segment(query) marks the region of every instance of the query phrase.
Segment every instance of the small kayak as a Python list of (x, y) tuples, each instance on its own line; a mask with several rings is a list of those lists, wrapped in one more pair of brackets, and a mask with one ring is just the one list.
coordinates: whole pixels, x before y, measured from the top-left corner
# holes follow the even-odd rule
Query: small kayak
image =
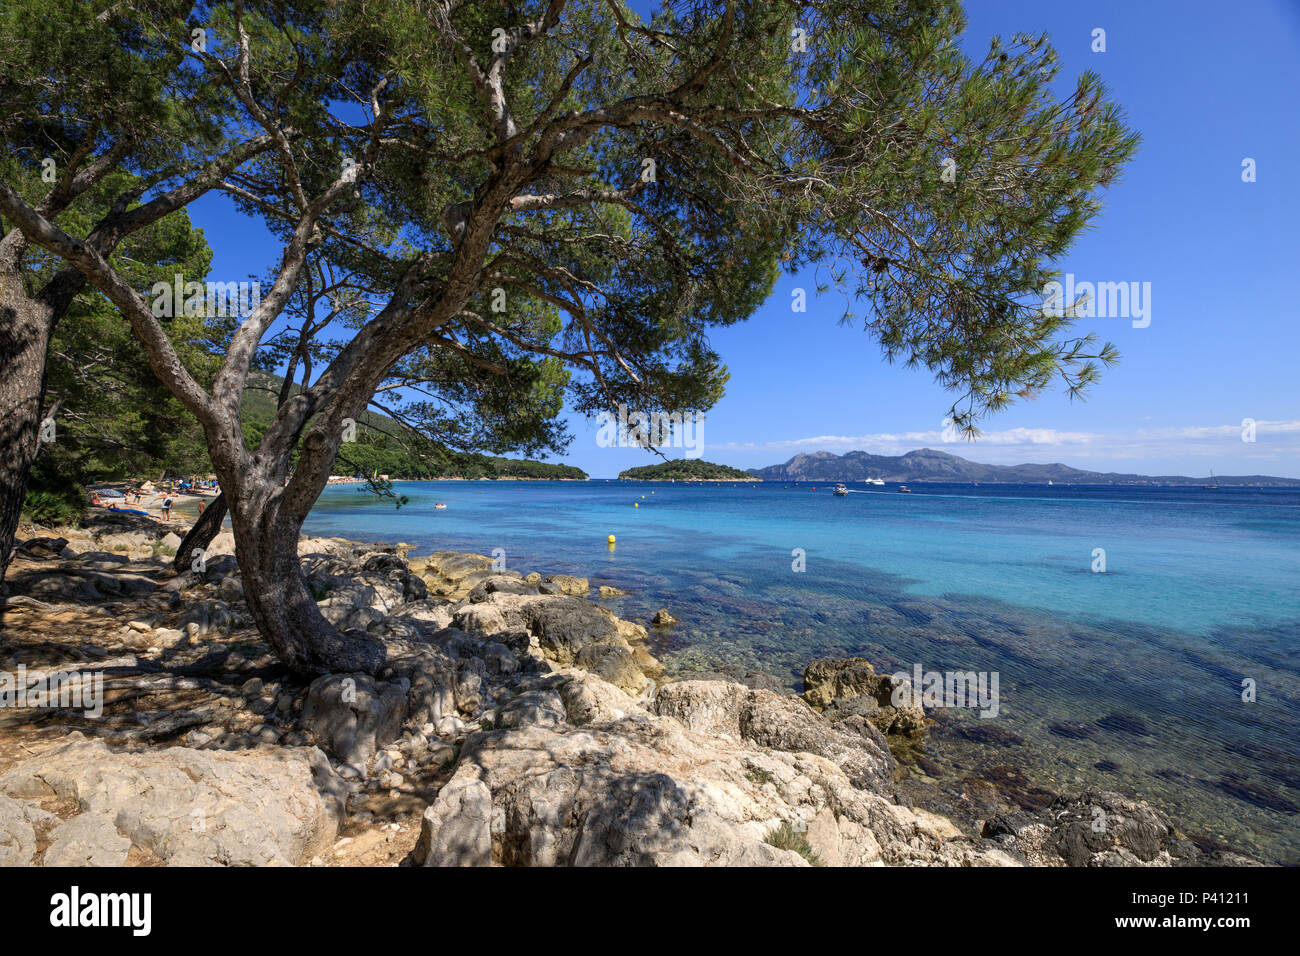
[(120, 514), (129, 514), (150, 517), (150, 512), (140, 510), (111, 507), (107, 509)]

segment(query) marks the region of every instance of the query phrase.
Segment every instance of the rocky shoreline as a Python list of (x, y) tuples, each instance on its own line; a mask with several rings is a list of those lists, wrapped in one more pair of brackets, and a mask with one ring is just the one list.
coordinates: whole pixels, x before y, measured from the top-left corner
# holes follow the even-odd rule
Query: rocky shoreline
[(407, 547), (318, 538), (300, 541), (304, 569), (322, 612), (341, 629), (362, 628), (387, 643), (389, 660), (377, 678), (339, 673), (304, 683), (285, 673), (250, 624), (229, 533), (213, 541), (204, 571), (168, 578), (169, 530), (148, 519), (99, 515), (85, 529), (23, 529), (3, 610), (0, 673), (93, 672), (103, 675), (103, 713), (94, 718), (67, 707), (0, 708), (0, 864), (7, 865), (1239, 865), (1253, 862), (1231, 850), (1194, 844), (1151, 806), (1103, 790), (1055, 797), (1041, 810), (994, 814), (965, 827), (909, 802), (897, 765), (931, 720), (924, 710), (891, 705), (892, 680), (861, 659), (809, 662), (801, 697), (719, 674), (669, 681), (649, 649), (646, 625), (620, 619), (595, 599), (584, 577), (496, 570), (487, 556), (446, 552), (412, 558)]

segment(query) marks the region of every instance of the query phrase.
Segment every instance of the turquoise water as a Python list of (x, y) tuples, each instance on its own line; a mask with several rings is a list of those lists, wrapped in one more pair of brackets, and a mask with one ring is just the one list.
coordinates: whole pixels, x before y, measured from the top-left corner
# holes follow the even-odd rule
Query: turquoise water
[[(1300, 492), (1290, 490), (913, 484), (913, 495), (858, 484), (838, 499), (827, 484), (698, 485), (591, 481), (402, 483), (411, 503), (398, 510), (348, 486), (328, 488), (307, 522), (307, 533), (409, 542), (421, 553), (438, 549), (505, 552), (508, 568), (578, 574), (625, 589), (628, 596), (607, 603), (623, 617), (642, 621), (664, 606), (682, 623), (653, 648), (673, 673), (731, 667), (763, 670), (797, 690), (804, 665), (816, 656), (865, 655), (881, 670), (987, 671), (999, 673), (1000, 715), (987, 721), (958, 710), (932, 730), (913, 785), (965, 806), (987, 780), (1025, 807), (1037, 805), (1043, 793), (1098, 786), (1144, 797), (1167, 811), (1197, 838), (1237, 846), (1274, 860), (1300, 864), (1300, 585)], [(793, 571), (794, 549), (803, 549), (805, 571)], [(1245, 680), (1254, 681), (1256, 700), (1242, 701)], [(1098, 548), (1104, 549), (1105, 573), (1093, 572)]]

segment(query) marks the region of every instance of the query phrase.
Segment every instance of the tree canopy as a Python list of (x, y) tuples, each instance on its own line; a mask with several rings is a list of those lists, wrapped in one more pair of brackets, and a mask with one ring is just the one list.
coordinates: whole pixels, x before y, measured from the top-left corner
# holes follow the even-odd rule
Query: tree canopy
[[(956, 41), (965, 23), (958, 0), (866, 0), (815, 2), (700, 0), (664, 4), (646, 21), (619, 0), (547, 0), (529, 3), (212, 2), (195, 5), (64, 2), (73, 21), (94, 17), (123, 49), (127, 106), (93, 83), (84, 102), (66, 78), (80, 76), (83, 61), (21, 66), (59, 89), (53, 109), (75, 115), (107, 102), (105, 128), (87, 153), (115, 163), (111, 143), (167, 143), (171, 162), (140, 145), (129, 161), (151, 166), (159, 190), (219, 188), (271, 228), (284, 244), (261, 302), (233, 328), (211, 384), (195, 375), (133, 281), (96, 245), (0, 180), (0, 212), (28, 240), (69, 263), (123, 312), (161, 381), (199, 418), (229, 502), (251, 612), (282, 657), (298, 670), (375, 669), (384, 652), (371, 637), (338, 633), (321, 619), (297, 569), (296, 533), (332, 468), (347, 428), (379, 391), (404, 383), (424, 391), (407, 410), (441, 440), (503, 448), (556, 449), (564, 439), (553, 423), (563, 398), (587, 414), (625, 404), (647, 413), (704, 411), (718, 400), (729, 374), (708, 340), (709, 330), (744, 320), (768, 297), (780, 272), (814, 264), (867, 308), (861, 319), (891, 358), (926, 367), (958, 396), (951, 415), (965, 429), (983, 414), (1059, 381), (1074, 392), (1087, 386), (1114, 351), (1070, 330), (1071, 316), (1044, 316), (1040, 295), (1059, 258), (1097, 212), (1099, 190), (1113, 181), (1137, 144), (1094, 75), (1057, 97), (1055, 56), (1043, 38), (1019, 37), (972, 61)], [(268, 334), (303, 300), (318, 258), (347, 275), (358, 296), (345, 311), (346, 333), (322, 350), (314, 379), (287, 393), (255, 448), (244, 441), (239, 402)]]

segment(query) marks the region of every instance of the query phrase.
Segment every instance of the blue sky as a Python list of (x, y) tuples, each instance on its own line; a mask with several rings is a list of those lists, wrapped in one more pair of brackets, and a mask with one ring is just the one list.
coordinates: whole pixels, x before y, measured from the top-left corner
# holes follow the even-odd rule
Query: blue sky
[[(943, 443), (941, 419), (953, 399), (924, 372), (889, 366), (864, 331), (836, 324), (844, 303), (835, 293), (814, 299), (814, 276), (783, 277), (769, 301), (745, 324), (715, 332), (711, 339), (732, 372), (727, 394), (702, 424), (703, 457), (746, 468), (780, 462), (800, 452), (862, 450), (889, 455), (928, 445), (988, 463), (1062, 462), (1082, 468), (1156, 474), (1270, 474), (1300, 477), (1300, 129), (1300, 0), (1045, 2), (1041, 0), (969, 0), (966, 42), (973, 56), (982, 53), (991, 34), (1047, 31), (1061, 55), (1064, 82), (1089, 69), (1100, 73), (1144, 143), (1120, 184), (1107, 191), (1105, 212), (1060, 265), (1079, 280), (1151, 283), (1150, 325), (1140, 329), (1124, 318), (1081, 319), (1077, 327), (1116, 343), (1123, 358), (1081, 403), (1054, 392), (985, 420), (980, 441)], [(212, 277), (235, 278), (262, 273), (279, 255), (259, 224), (236, 217), (225, 199), (213, 197), (191, 209), (215, 250)], [(596, 422), (569, 416), (574, 441), (564, 459), (601, 478), (657, 459), (640, 450), (598, 446)], [(809, 289), (808, 312), (791, 313), (791, 289)], [(1106, 53), (1091, 52), (1095, 28), (1106, 30)], [(1257, 181), (1242, 182), (1242, 161), (1255, 159)], [(1242, 442), (1242, 420), (1255, 419), (1255, 442)]]

